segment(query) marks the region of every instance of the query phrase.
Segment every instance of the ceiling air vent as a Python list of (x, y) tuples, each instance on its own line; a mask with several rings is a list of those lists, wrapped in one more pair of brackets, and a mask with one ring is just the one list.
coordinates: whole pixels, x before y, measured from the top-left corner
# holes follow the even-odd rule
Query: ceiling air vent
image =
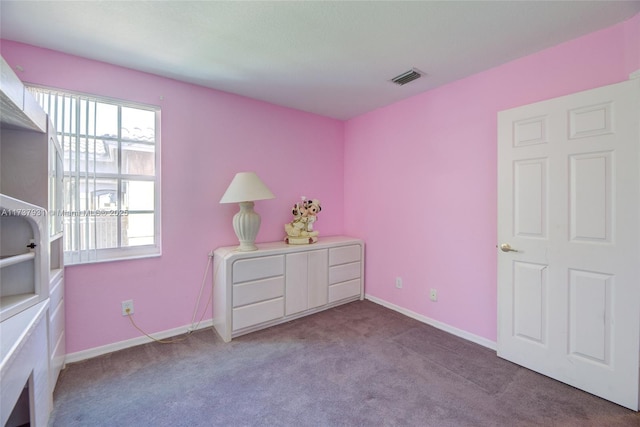
[(412, 69), (397, 76), (391, 79), (392, 82), (396, 84), (401, 86), (406, 84), (419, 78), (423, 75), (416, 69)]

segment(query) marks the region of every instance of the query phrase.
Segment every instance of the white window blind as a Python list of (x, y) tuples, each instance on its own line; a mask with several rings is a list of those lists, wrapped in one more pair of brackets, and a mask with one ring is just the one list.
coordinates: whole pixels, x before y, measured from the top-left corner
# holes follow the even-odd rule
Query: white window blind
[(160, 255), (160, 191), (159, 168), (160, 140), (159, 136), (160, 110), (155, 107), (41, 87), (28, 87), (49, 116), (56, 130), (63, 151), (64, 187), (64, 205), (63, 214), (65, 264), (73, 264)]

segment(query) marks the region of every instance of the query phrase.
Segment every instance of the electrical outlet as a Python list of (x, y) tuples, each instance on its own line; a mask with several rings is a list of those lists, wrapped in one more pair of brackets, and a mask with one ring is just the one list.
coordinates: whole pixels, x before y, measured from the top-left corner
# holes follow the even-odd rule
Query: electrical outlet
[(431, 290), (430, 288), (430, 300), (434, 302), (438, 301), (437, 300), (437, 290), (432, 288)]
[(134, 314), (134, 309), (133, 300), (128, 300), (126, 301), (122, 301), (121, 305), (122, 307), (122, 315), (125, 316)]
[(396, 288), (401, 289), (403, 286), (403, 282), (401, 277), (396, 277), (395, 284)]

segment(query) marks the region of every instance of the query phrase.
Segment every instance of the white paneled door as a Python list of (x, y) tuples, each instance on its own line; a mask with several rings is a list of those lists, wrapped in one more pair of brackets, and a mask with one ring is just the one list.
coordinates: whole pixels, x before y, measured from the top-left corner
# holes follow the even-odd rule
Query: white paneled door
[(640, 103), (640, 79), (629, 81), (500, 112), (498, 120), (498, 355), (516, 363), (631, 409), (638, 410), (640, 338)]

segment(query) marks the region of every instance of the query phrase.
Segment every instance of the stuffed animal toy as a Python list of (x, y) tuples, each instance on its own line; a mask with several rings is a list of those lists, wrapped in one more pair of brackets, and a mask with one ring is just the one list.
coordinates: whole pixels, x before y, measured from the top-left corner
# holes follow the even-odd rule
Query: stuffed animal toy
[(313, 231), (313, 224), (317, 219), (317, 215), (321, 210), (320, 200), (314, 199), (306, 202), (306, 214), (308, 219), (307, 222), (307, 228), (308, 233)]
[(298, 219), (305, 215), (307, 211), (307, 207), (306, 209), (304, 201), (303, 203), (295, 203), (292, 209), (292, 215), (294, 216), (294, 220)]
[(312, 200), (308, 200), (303, 203), (304, 206), (310, 215), (314, 215), (318, 214), (321, 210), (320, 200), (314, 199)]
[(289, 223), (284, 225), (287, 236), (296, 237), (303, 236), (306, 231), (307, 217), (301, 217)]
[(297, 203), (293, 205), (292, 212), (294, 219), (290, 223), (283, 225), (286, 233), (285, 242), (292, 244), (306, 244), (316, 242), (319, 232), (313, 230), (313, 224), (317, 219), (317, 215), (321, 210), (320, 201), (316, 199), (308, 200), (302, 196), (302, 203)]

